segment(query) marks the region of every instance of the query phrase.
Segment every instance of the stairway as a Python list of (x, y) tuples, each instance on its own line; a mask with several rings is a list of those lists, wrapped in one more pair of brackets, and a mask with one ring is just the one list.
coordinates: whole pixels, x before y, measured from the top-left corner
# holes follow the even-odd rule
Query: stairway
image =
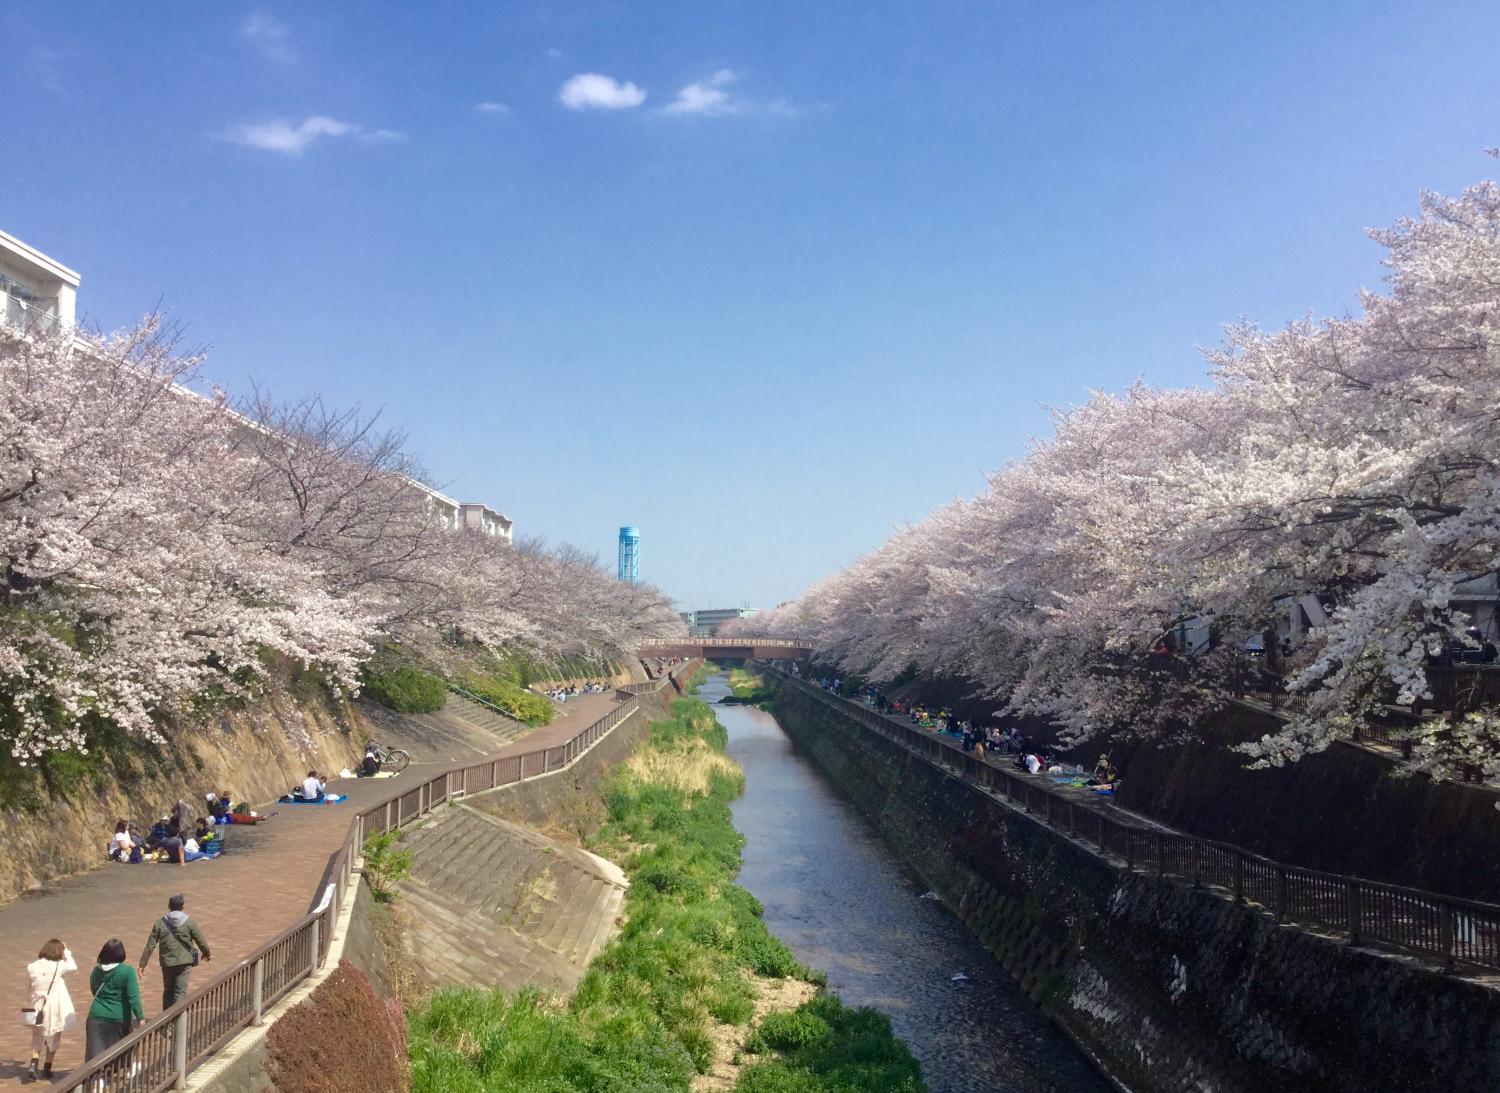
[(449, 691), (446, 703), (440, 715), (449, 718), (456, 718), (488, 733), (497, 743), (502, 745), (531, 731), (530, 727), (508, 717), (489, 707), (458, 694)]
[(413, 852), (413, 872), (401, 888), (410, 921), (406, 945), (434, 984), (497, 986), (509, 991), (529, 984), (566, 993), (575, 987), (590, 959), (613, 935), (628, 883), (619, 868), (604, 859), (493, 816), (461, 805), (444, 809), (407, 829), (404, 845)]

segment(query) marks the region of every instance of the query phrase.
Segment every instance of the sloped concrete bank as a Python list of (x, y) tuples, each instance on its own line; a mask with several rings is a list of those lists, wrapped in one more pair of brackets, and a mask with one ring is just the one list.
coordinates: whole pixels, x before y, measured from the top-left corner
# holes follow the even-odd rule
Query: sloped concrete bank
[(1083, 846), (792, 687), (782, 687), (772, 709), (782, 726), (1029, 993), (1030, 997), (1119, 1083), (1134, 1090), (1492, 1090), (1500, 1087), (1500, 992), (1491, 986), (1310, 934), (1205, 891), (1120, 869)]
[[(421, 935), (401, 926), (402, 906), (398, 899), (394, 913), (374, 902), (363, 879), (341, 939), (341, 961), (300, 1002), (277, 1015), (268, 1028), (244, 1033), (220, 1063), (193, 1077), (188, 1088), (215, 1093), (299, 1093), (367, 1090), (394, 1093), (407, 1088), (403, 994), (453, 980), (477, 983), (486, 960), (495, 962), (488, 983), (571, 988), (587, 961), (612, 933), (624, 882), (602, 860), (562, 846), (551, 848), (517, 830), (500, 840), (493, 829), (507, 823), (497, 817), (528, 817), (535, 827), (567, 831), (579, 795), (594, 794), (611, 768), (628, 757), (679, 694), (671, 687), (640, 697), (640, 711), (614, 729), (567, 769), (469, 797), (431, 830), (417, 829), (411, 840), (417, 884), (409, 886), (427, 899), (445, 902), (450, 915), (435, 928), (452, 930), (440, 959), (423, 960)], [(450, 880), (471, 867), (482, 882), (499, 868), (493, 854), (481, 866), (474, 848), (478, 841), (493, 849), (529, 844), (534, 853), (512, 872), (527, 889), (506, 902), (495, 884), (481, 885), (461, 903), (444, 896)], [(564, 900), (549, 890), (550, 877), (565, 865), (573, 876)], [(494, 929), (466, 932), (463, 917), (488, 910)], [(462, 952), (467, 944), (476, 951), (472, 960)]]

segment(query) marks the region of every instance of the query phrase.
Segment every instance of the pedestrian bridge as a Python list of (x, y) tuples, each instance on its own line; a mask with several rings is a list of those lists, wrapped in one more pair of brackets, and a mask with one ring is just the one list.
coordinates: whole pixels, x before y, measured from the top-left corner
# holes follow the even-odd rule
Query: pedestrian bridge
[(806, 643), (785, 639), (704, 637), (642, 642), (637, 651), (638, 655), (644, 657), (671, 657), (717, 659), (783, 659), (804, 660), (810, 657), (812, 650)]

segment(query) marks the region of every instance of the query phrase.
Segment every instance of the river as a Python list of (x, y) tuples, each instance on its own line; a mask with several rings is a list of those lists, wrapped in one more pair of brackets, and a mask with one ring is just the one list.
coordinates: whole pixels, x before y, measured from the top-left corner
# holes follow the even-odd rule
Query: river
[[(770, 714), (753, 708), (717, 705), (716, 714), (729, 733), (729, 753), (746, 771), (746, 791), (733, 807), (733, 818), (747, 840), (739, 882), (764, 903), (766, 923), (806, 965), (827, 971), (829, 986), (851, 1004), (872, 1006), (889, 1015), (895, 1032), (913, 1049), (933, 1093), (992, 1093), (996, 1091), (1104, 1091), (1110, 1088), (1085, 1059), (1033, 1005), (1004, 970), (939, 901), (923, 898), (924, 886), (900, 862), (858, 812), (795, 747)], [(703, 682), (698, 696), (710, 704), (729, 694), (725, 675), (718, 674)]]

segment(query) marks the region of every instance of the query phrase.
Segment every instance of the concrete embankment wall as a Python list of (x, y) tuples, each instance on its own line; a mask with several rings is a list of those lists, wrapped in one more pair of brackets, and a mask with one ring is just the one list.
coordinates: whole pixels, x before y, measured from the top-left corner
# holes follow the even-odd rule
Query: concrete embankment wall
[(1251, 770), (1232, 746), (1274, 732), (1280, 725), (1271, 714), (1234, 704), (1212, 715), (1187, 742), (1166, 745), (1140, 744), (1117, 746), (1113, 753), (1126, 773), (1120, 804), (1200, 837), (1232, 842), (1281, 861), (1470, 898), (1500, 903), (1500, 794), (1489, 788), (1400, 774), (1391, 758), (1350, 743), (1340, 743), (1283, 769)]
[(1500, 1088), (1500, 994), (1491, 988), (1287, 926), (1205, 890), (1122, 870), (1075, 842), (792, 687), (782, 687), (772, 710), (791, 738), (808, 753), (929, 887), (933, 888), (1047, 1013), (1116, 1080), (1134, 1090), (1491, 1090)]
[[(1234, 843), (1278, 861), (1484, 901), (1500, 902), (1500, 794), (1488, 787), (1401, 774), (1392, 753), (1386, 754), (1344, 740), (1282, 769), (1255, 770), (1232, 747), (1277, 731), (1283, 723), (1268, 711), (1233, 702), (1207, 716), (1178, 742), (1098, 739), (1071, 754), (1088, 768), (1106, 750), (1126, 775), (1119, 802), (1124, 807), (1198, 837)], [(987, 720), (1004, 700), (975, 698), (973, 682), (951, 677), (915, 681), (893, 691), (897, 696), (935, 708), (951, 707), (962, 717)], [(1047, 724), (1022, 720), (1021, 731), (1043, 743), (1054, 739)]]

